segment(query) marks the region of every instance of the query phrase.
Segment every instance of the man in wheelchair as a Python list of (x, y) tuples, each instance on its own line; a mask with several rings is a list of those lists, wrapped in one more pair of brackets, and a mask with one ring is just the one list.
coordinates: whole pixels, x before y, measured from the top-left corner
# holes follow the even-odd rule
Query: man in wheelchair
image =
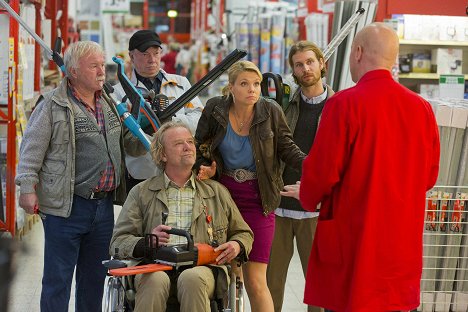
[(246, 261), (252, 246), (253, 234), (249, 227), (244, 221), (226, 188), (216, 181), (210, 180), (198, 181), (192, 170), (196, 157), (194, 139), (188, 127), (184, 123), (168, 122), (157, 131), (151, 146), (151, 153), (156, 165), (163, 170), (162, 174), (140, 183), (131, 190), (116, 223), (110, 247), (110, 254), (119, 259), (142, 259), (145, 254), (145, 235), (150, 233), (158, 236), (159, 246), (185, 243), (184, 238), (176, 235), (169, 235), (166, 231), (176, 228), (191, 232), (194, 243), (205, 243), (218, 246), (214, 249), (221, 252), (216, 259), (217, 266), (195, 266), (178, 273), (173, 271), (148, 273), (136, 275), (134, 283), (136, 291), (134, 311), (166, 311), (167, 298), (176, 297), (180, 305), (180, 311), (210, 311), (210, 301), (220, 292), (218, 288), (225, 289), (229, 278), (225, 264), (236, 258), (242, 262)]

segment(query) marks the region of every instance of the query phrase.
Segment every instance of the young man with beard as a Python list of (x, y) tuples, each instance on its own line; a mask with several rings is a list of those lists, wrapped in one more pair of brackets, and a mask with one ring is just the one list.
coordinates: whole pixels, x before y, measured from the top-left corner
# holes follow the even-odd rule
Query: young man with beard
[(45, 95), (35, 108), (31, 116), (21, 144), (16, 184), (20, 186), (19, 204), (29, 214), (35, 213), (37, 208), (42, 219), (45, 239), (44, 266), (40, 307), (43, 312), (67, 311), (73, 274), (76, 266), (76, 311), (100, 311), (106, 270), (101, 261), (109, 258), (108, 248), (114, 224), (113, 200), (122, 203), (125, 198), (122, 129), (119, 116), (113, 105), (106, 101), (101, 92), (105, 78), (105, 58), (103, 49), (95, 42), (83, 41), (71, 44), (65, 52), (64, 58), (67, 74), (58, 87)]
[[(321, 81), (325, 74), (325, 63), (322, 51), (312, 42), (300, 41), (292, 46), (288, 57), (290, 66), (293, 70), (293, 78), (299, 86), (285, 110), (286, 119), (293, 135), (294, 141), (305, 154), (309, 151), (313, 143), (323, 107), (328, 98), (334, 94), (333, 90)], [(289, 197), (282, 197), (280, 205), (276, 210), (276, 219), (275, 234), (271, 251), (270, 260), (267, 271), (267, 283), (273, 298), (275, 312), (281, 311), (283, 303), (284, 291), (288, 267), (294, 251), (294, 237), (296, 240), (296, 244), (299, 254), (304, 275), (306, 275), (308, 261), (317, 223), (318, 212), (306, 212), (301, 206), (297, 199)], [(294, 183), (300, 180), (301, 174), (286, 165), (283, 170), (283, 180), (285, 185)], [(307, 311), (312, 312), (320, 311), (320, 308), (309, 306)]]

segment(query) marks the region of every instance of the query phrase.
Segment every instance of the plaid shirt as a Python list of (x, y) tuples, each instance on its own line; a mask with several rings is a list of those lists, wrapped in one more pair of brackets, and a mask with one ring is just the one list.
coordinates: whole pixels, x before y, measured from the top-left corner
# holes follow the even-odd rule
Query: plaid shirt
[[(68, 86), (72, 94), (78, 102), (84, 106), (87, 111), (93, 115), (96, 119), (97, 123), (101, 130), (100, 132), (106, 137), (104, 114), (102, 107), (102, 91), (95, 91), (95, 110), (90, 105), (83, 101), (68, 79)], [(115, 171), (112, 163), (110, 159), (109, 159), (98, 183), (98, 184), (94, 190), (97, 191), (104, 191), (106, 192), (114, 190), (116, 188), (115, 181)]]
[[(194, 203), (195, 189), (195, 182), (193, 176), (187, 181), (183, 187), (178, 186), (168, 178), (166, 174), (164, 173), (165, 178), (166, 194), (168, 201), (168, 206), (169, 216), (168, 214), (166, 225), (176, 228), (188, 231), (190, 230), (192, 219), (192, 212)], [(170, 235), (169, 245), (180, 244), (186, 244), (187, 242), (185, 237), (174, 235)]]

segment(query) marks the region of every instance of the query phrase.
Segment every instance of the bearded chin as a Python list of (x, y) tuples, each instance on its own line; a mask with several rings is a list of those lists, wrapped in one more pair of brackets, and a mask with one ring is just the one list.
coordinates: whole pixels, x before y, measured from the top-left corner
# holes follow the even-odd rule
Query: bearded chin
[(311, 80), (306, 80), (302, 79), (299, 81), (301, 86), (304, 87), (309, 87), (314, 85), (321, 80), (321, 77), (319, 76), (317, 77), (315, 77)]

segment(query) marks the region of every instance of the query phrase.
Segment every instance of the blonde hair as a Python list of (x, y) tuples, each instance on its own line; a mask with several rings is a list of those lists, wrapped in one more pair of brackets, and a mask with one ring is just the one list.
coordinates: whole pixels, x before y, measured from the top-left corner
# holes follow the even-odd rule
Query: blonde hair
[(242, 60), (233, 64), (228, 70), (228, 79), (229, 85), (225, 86), (222, 91), (222, 94), (227, 97), (232, 96), (229, 87), (234, 84), (240, 74), (244, 72), (253, 72), (257, 74), (260, 79), (261, 82), (263, 78), (262, 74), (258, 68), (255, 64), (249, 61)]
[(187, 129), (191, 133), (190, 129), (185, 123), (178, 121), (170, 121), (165, 123), (158, 129), (154, 135), (154, 137), (150, 147), (150, 152), (153, 160), (157, 167), (164, 170), (165, 166), (165, 162), (163, 161), (164, 151), (164, 139), (166, 131), (173, 128), (181, 127)]
[(70, 72), (70, 69), (77, 69), (78, 67), (79, 59), (87, 55), (94, 53), (99, 53), (105, 56), (105, 53), (102, 47), (98, 43), (91, 41), (79, 41), (73, 43), (69, 45), (64, 54), (64, 62), (67, 72)]

